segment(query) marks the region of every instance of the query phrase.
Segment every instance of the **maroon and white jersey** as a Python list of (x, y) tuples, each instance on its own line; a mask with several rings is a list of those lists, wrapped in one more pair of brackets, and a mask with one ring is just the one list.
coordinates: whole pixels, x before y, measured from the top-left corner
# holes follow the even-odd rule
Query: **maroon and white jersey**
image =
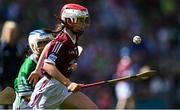
[[(64, 76), (69, 78), (70, 76), (70, 72), (69, 74), (68, 69), (74, 61), (76, 61), (78, 57), (78, 53), (77, 42), (73, 42), (73, 40), (71, 40), (71, 36), (65, 31), (64, 33), (63, 31), (57, 35), (57, 37), (50, 42), (50, 46), (48, 50), (45, 54), (45, 58), (44, 62), (50, 63), (55, 65), (57, 68)], [(42, 73), (47, 74), (45, 71)]]

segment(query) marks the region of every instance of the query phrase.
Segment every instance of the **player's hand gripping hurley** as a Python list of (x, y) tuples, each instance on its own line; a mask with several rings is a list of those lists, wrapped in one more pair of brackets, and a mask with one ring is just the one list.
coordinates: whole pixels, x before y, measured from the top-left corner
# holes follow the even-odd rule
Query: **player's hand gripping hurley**
[(116, 83), (114, 82), (123, 81), (131, 80), (134, 79), (132, 80), (137, 79), (145, 79), (150, 77), (155, 73), (157, 72), (154, 70), (149, 70), (151, 71), (147, 71), (136, 74), (137, 75), (127, 76), (123, 77), (109, 80), (101, 81), (93, 83), (82, 85), (81, 88), (86, 88), (100, 85), (107, 84)]

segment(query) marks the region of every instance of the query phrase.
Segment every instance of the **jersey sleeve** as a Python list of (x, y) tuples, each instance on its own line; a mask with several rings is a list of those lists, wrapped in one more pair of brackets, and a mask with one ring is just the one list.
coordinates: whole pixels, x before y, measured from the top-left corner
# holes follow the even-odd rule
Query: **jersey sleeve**
[(49, 63), (55, 65), (57, 64), (55, 63), (58, 57), (58, 54), (60, 50), (62, 47), (62, 43), (58, 41), (54, 41), (56, 42), (52, 42), (50, 45), (50, 46), (47, 51), (47, 55), (45, 56), (47, 56), (45, 60), (44, 61), (44, 62)]
[(15, 80), (14, 84), (14, 88), (17, 93), (19, 93), (20, 96), (24, 96), (29, 95), (32, 93), (32, 85), (30, 85), (27, 79), (28, 79), (28, 77), (35, 68), (36, 67), (36, 63), (31, 59), (30, 58), (26, 58), (20, 69), (19, 74), (18, 72), (18, 76)]

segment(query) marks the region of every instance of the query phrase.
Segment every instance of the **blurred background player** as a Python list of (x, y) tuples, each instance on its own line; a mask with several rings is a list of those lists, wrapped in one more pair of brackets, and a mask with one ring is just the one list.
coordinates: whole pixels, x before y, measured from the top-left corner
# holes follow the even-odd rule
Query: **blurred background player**
[[(18, 71), (22, 62), (23, 54), (22, 56), (23, 51), (19, 49), (19, 43), (17, 43), (18, 30), (18, 26), (16, 22), (8, 20), (4, 22), (2, 28), (0, 43), (0, 91), (3, 90), (13, 87), (13, 83), (17, 73), (18, 73)], [(2, 108), (8, 108), (11, 106), (9, 106), (5, 104)], [(9, 97), (13, 97), (14, 95), (11, 96), (11, 95), (7, 93)], [(6, 94), (5, 92), (2, 93)], [(5, 100), (4, 102), (6, 102)], [(9, 88), (6, 88), (7, 87)]]
[(31, 84), (30, 85), (27, 79), (30, 74), (35, 68), (40, 55), (43, 49), (47, 43), (53, 39), (53, 35), (50, 33), (48, 33), (43, 30), (34, 30), (29, 34), (28, 41), (30, 48), (32, 52), (32, 54), (24, 60), (24, 62), (21, 67), (19, 71), (18, 76), (15, 80), (14, 84), (14, 88), (16, 93), (16, 98), (13, 104), (13, 108), (14, 110), (19, 109), (25, 109), (29, 108), (28, 103), (30, 99), (31, 94), (33, 90), (33, 88)]
[(16, 41), (17, 39), (18, 31), (18, 27), (16, 22), (12, 21), (6, 21), (3, 26), (1, 35), (0, 46), (0, 91), (2, 88), (2, 91), (5, 87), (10, 86), (12, 87), (13, 86), (13, 82), (16, 76), (16, 72), (17, 74), (20, 67), (22, 59), (21, 60), (21, 55), (19, 51), (17, 46), (18, 46)]
[[(97, 108), (97, 107), (87, 96), (77, 90), (81, 89), (80, 88), (80, 84), (78, 84), (69, 80), (71, 74), (69, 71), (69, 67), (71, 67), (72, 63), (77, 60), (79, 51), (78, 52), (77, 44), (78, 38), (84, 31), (88, 26), (89, 24), (89, 14), (87, 8), (77, 4), (67, 4), (62, 7), (60, 14), (60, 17), (58, 17), (62, 23), (59, 25), (60, 27), (58, 31), (57, 30), (58, 34), (55, 39), (54, 39), (50, 42), (49, 47), (43, 50), (43, 54), (40, 56), (44, 56), (43, 65), (43, 75), (44, 75), (36, 85), (31, 97), (31, 101), (30, 101), (29, 105), (35, 109), (54, 108), (76, 108), (78, 109)], [(42, 63), (41, 59), (38, 61)]]
[[(116, 74), (115, 72), (115, 77), (118, 78), (128, 76), (133, 74), (133, 70), (132, 66), (133, 66), (132, 60), (129, 54), (130, 54), (130, 49), (127, 47), (122, 47), (124, 48), (120, 49), (120, 59), (117, 65)], [(130, 85), (130, 82), (126, 81), (120, 81), (115, 84), (115, 91), (117, 99), (116, 109), (126, 109), (126, 108), (128, 101), (128, 100), (132, 94), (132, 89)]]

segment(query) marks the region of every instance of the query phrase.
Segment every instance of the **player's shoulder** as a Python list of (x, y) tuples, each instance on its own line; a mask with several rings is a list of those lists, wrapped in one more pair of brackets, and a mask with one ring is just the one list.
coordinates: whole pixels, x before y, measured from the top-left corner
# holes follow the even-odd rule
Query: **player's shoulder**
[(54, 42), (58, 41), (62, 43), (64, 43), (68, 41), (69, 39), (68, 40), (68, 35), (64, 32), (62, 32), (58, 34), (54, 40), (52, 40), (52, 42), (55, 41)]
[(25, 71), (29, 69), (34, 68), (36, 67), (37, 61), (32, 58), (32, 56), (28, 56), (30, 57), (26, 57), (24, 60), (23, 64), (21, 65), (20, 72), (18, 73), (22, 73), (22, 71)]
[(38, 59), (38, 58), (35, 54), (31, 54), (30, 56), (25, 59), (25, 63), (30, 64), (36, 64)]

